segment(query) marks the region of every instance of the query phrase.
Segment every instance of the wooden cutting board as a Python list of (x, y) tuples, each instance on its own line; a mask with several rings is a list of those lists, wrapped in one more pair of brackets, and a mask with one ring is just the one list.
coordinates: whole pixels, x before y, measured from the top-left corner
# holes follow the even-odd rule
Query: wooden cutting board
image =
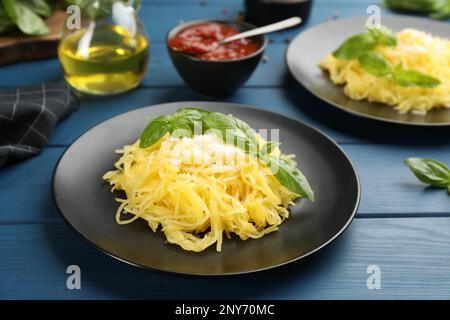
[(0, 65), (9, 64), (15, 62), (36, 59), (55, 57), (57, 54), (57, 48), (63, 24), (67, 14), (63, 11), (58, 11), (53, 15), (45, 20), (50, 30), (48, 34), (43, 36), (29, 36), (16, 32), (0, 35)]

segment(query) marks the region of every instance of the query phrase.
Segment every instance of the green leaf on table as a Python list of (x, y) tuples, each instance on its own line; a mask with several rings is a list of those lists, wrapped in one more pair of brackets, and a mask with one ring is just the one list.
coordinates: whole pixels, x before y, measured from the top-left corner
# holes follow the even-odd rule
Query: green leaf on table
[(140, 148), (146, 148), (151, 146), (157, 142), (168, 133), (169, 133), (173, 130), (172, 121), (172, 116), (160, 116), (150, 121), (150, 122), (141, 134), (140, 139)]
[(90, 0), (65, 0), (66, 4), (69, 5), (76, 5), (82, 8), (85, 8), (88, 4)]
[(2, 5), (1, 0), (0, 2), (0, 33), (2, 33), (8, 31), (9, 31), (15, 27), (15, 25), (11, 19), (9, 17), (5, 11)]
[(302, 197), (306, 198), (312, 201), (315, 201), (314, 193), (309, 184), (306, 178), (298, 168), (288, 161), (281, 158), (275, 157), (268, 157), (267, 161), (274, 175), (283, 186)]
[(34, 12), (43, 17), (47, 17), (53, 14), (54, 12), (55, 7), (55, 3), (53, 1), (41, 0), (29, 0), (28, 3), (29, 6)]
[(10, 18), (17, 26), (23, 33), (30, 35), (42, 35), (47, 34), (49, 30), (42, 19), (39, 15), (35, 13), (31, 7), (29, 2), (22, 0), (3, 0), (4, 9)]
[(430, 17), (436, 19), (445, 19), (450, 17), (450, 0), (384, 0), (384, 3), (388, 8), (396, 10), (404, 10), (414, 12), (429, 14)]
[[(433, 12), (436, 8), (435, 4), (436, 0), (384, 0), (384, 3), (388, 8), (400, 10), (405, 10), (419, 12), (429, 13)], [(443, 0), (439, 0), (437, 1), (441, 1)]]
[(374, 49), (376, 45), (374, 38), (368, 33), (362, 33), (353, 36), (347, 39), (337, 50), (333, 52), (333, 56), (340, 59), (356, 59), (362, 53), (366, 51)]
[(389, 64), (386, 60), (383, 55), (374, 51), (368, 51), (361, 54), (358, 58), (358, 60), (362, 68), (368, 72), (378, 77), (387, 75), (391, 72), (391, 68)]
[(377, 45), (388, 46), (396, 46), (397, 44), (397, 40), (394, 32), (391, 30), (383, 26), (380, 27), (368, 28), (368, 31), (375, 41)]
[(422, 182), (433, 186), (446, 188), (450, 187), (450, 169), (443, 163), (437, 160), (426, 158), (409, 158), (405, 160), (405, 163), (419, 180)]
[(415, 86), (427, 88), (433, 88), (441, 84), (440, 80), (436, 78), (415, 70), (404, 70), (401, 66), (397, 66), (393, 71), (392, 75), (395, 82), (400, 85), (406, 87)]

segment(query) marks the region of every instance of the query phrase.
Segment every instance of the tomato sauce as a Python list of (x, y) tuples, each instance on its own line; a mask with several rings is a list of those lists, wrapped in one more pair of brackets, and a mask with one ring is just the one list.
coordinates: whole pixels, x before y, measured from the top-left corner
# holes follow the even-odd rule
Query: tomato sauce
[(219, 46), (216, 45), (217, 42), (227, 37), (237, 34), (238, 30), (233, 27), (228, 25), (211, 22), (197, 24), (183, 29), (168, 41), (168, 45), (173, 49), (194, 55), (197, 58), (204, 60), (214, 60), (216, 61), (240, 59), (253, 53), (259, 49), (260, 45), (250, 38), (238, 40)]

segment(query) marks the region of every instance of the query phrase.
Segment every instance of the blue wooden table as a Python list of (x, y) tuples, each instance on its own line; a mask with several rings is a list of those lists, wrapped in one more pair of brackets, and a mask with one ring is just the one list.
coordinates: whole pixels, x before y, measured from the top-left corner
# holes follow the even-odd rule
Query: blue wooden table
[[(241, 0), (144, 0), (140, 14), (152, 40), (150, 70), (139, 88), (129, 93), (113, 97), (82, 101), (80, 109), (58, 125), (51, 137), (47, 148), (35, 158), (0, 170), (0, 299), (108, 299), (151, 298), (321, 299), (438, 298), (450, 298), (450, 196), (444, 191), (424, 188), (404, 166), (403, 160), (410, 156), (432, 157), (450, 163), (450, 130), (400, 127), (363, 120), (333, 109), (305, 92), (288, 74), (284, 59), (287, 42), (304, 28), (334, 17), (361, 16), (366, 14), (367, 5), (377, 1), (357, 0), (316, 0), (310, 22), (302, 28), (270, 35), (271, 43), (267, 48), (265, 60), (244, 87), (226, 101), (253, 105), (291, 116), (308, 123), (325, 132), (338, 142), (353, 161), (361, 179), (362, 197), (358, 214), (348, 230), (330, 246), (305, 260), (266, 272), (228, 278), (197, 278), (176, 276), (141, 270), (119, 262), (99, 252), (77, 236), (61, 219), (51, 200), (51, 176), (58, 158), (69, 144), (88, 128), (117, 114), (141, 107), (163, 102), (204, 99), (185, 86), (173, 67), (166, 52), (164, 37), (168, 29), (179, 21), (197, 18), (217, 18), (230, 19), (243, 9)], [(0, 87), (22, 86), (63, 79), (56, 59), (40, 61), (15, 64), (0, 68)], [(78, 265), (81, 269), (81, 290), (69, 290), (66, 286), (68, 265)], [(367, 286), (367, 267), (377, 265), (381, 271), (381, 288), (369, 290)], [(393, 14), (383, 9), (383, 14)]]

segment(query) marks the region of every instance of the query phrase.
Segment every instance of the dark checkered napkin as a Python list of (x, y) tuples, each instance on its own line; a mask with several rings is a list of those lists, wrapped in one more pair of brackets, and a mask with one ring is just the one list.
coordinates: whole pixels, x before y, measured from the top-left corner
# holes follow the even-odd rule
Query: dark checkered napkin
[(77, 108), (78, 104), (76, 99), (69, 87), (65, 84), (45, 84), (35, 87), (0, 90), (0, 167), (7, 163), (13, 162), (28, 158), (38, 154), (47, 143), (48, 138), (56, 124), (62, 119)]

